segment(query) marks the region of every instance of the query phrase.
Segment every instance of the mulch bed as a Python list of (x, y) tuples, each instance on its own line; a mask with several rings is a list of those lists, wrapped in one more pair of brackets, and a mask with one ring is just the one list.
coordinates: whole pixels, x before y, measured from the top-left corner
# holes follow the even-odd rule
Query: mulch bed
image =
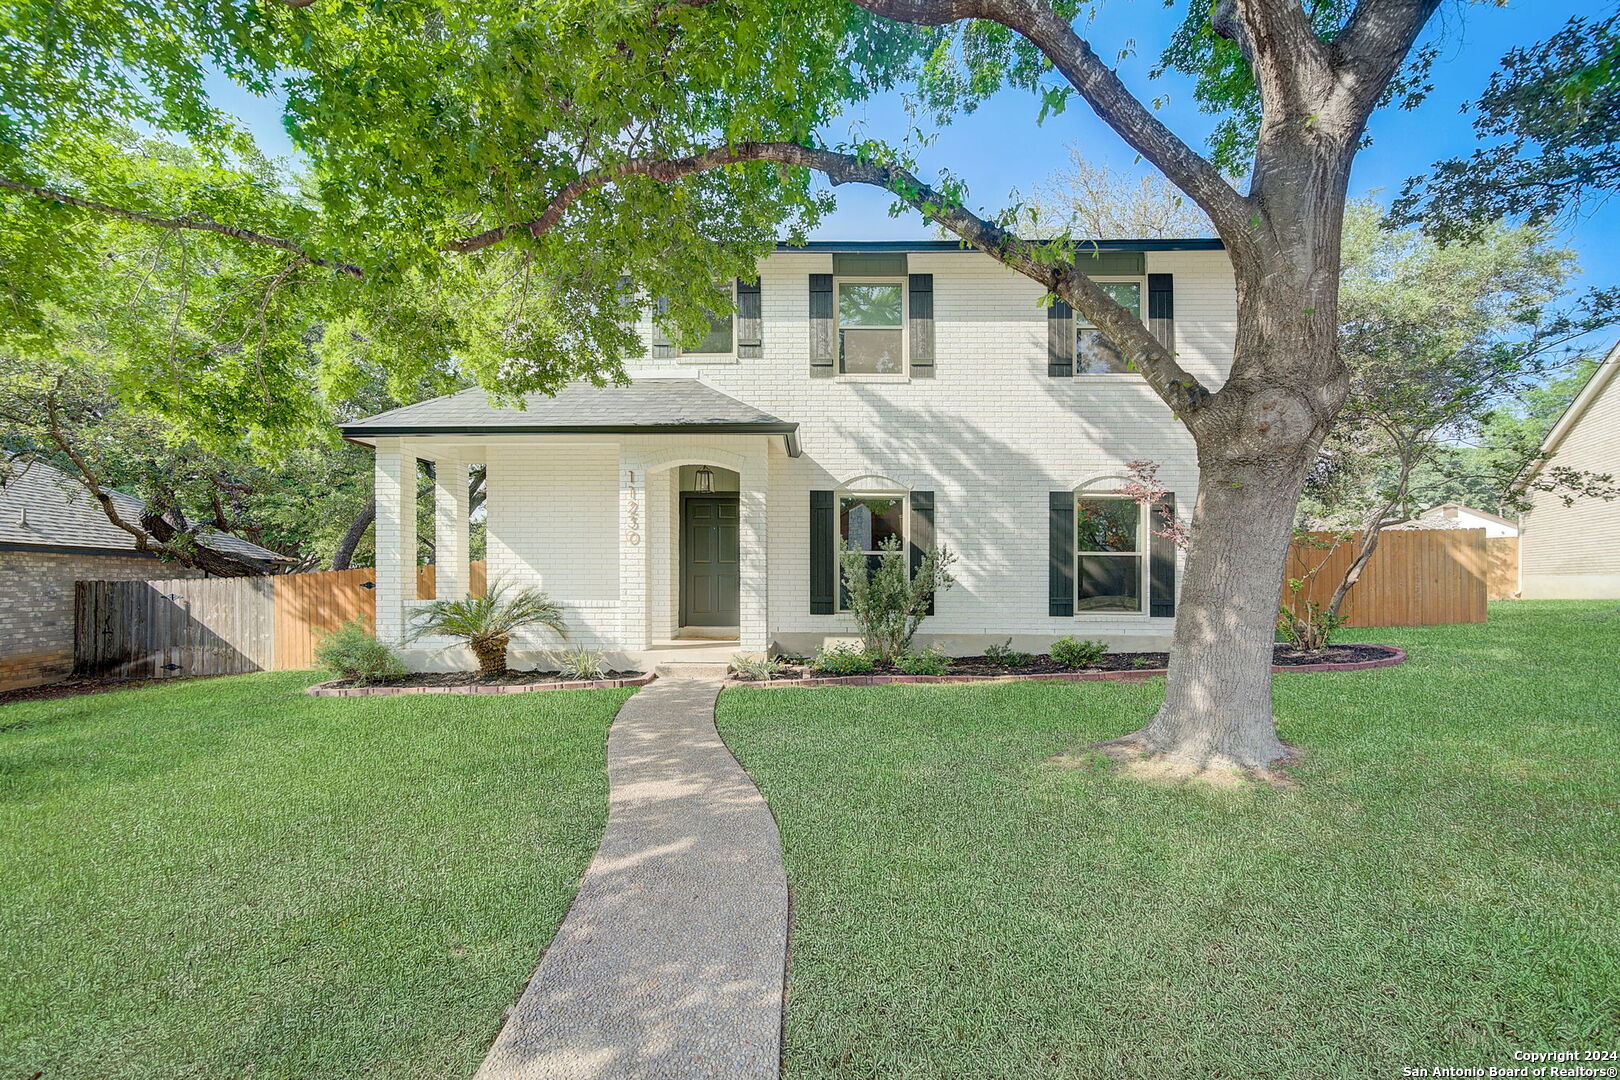
[[(348, 689), (362, 686), (396, 688), (433, 687), (503, 686), (566, 681), (559, 671), (533, 670), (509, 670), (498, 676), (486, 676), (476, 672), (423, 672), (413, 673), (382, 683), (360, 683), (350, 680), (335, 680), (320, 685), (332, 689)], [(641, 677), (643, 673), (638, 670), (610, 670), (603, 674), (602, 681), (617, 681)]]
[(30, 701), (50, 700), (122, 690), (143, 688), (163, 684), (170, 684), (220, 676), (181, 676), (155, 679), (77, 678), (36, 686), (16, 689), (0, 692), (0, 706)]
[[(877, 664), (870, 676), (843, 677), (853, 679), (881, 678), (887, 681), (896, 679), (929, 681), (958, 679), (963, 677), (992, 678), (1058, 676), (1071, 677), (1087, 673), (1126, 673), (1145, 677), (1164, 673), (1168, 660), (1167, 652), (1125, 652), (1107, 654), (1098, 661), (1082, 668), (1065, 667), (1046, 654), (1035, 655), (1027, 664), (1012, 667), (981, 656), (953, 657), (944, 677), (906, 676), (892, 665)], [(1301, 653), (1282, 643), (1274, 646), (1273, 667), (1329, 670), (1338, 665), (1387, 665), (1404, 659), (1404, 652), (1388, 646), (1357, 644), (1334, 645), (1320, 652)], [(839, 678), (818, 672), (803, 664), (789, 664), (771, 682), (815, 680)], [(735, 673), (731, 679), (741, 682), (751, 681)]]

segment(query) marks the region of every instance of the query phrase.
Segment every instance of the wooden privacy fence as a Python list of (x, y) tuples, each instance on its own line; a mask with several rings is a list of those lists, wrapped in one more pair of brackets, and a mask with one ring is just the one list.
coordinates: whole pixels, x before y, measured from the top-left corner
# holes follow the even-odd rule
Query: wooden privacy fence
[(228, 674), (272, 668), (275, 650), (272, 598), (278, 578), (221, 578), (154, 581), (79, 581), (75, 588), (75, 674), (127, 678), (158, 678), (167, 676)]
[[(290, 575), (275, 578), (275, 670), (297, 670), (314, 666), (314, 650), (321, 636), (348, 621), (358, 618), (363, 620), (368, 630), (375, 630), (375, 605), (374, 572), (370, 567), (352, 570)], [(435, 594), (436, 574), (434, 565), (418, 566), (417, 597), (430, 599)], [(470, 590), (480, 596), (486, 588), (486, 562), (479, 560), (470, 563)]]
[[(361, 619), (370, 630), (375, 628), (374, 570), (365, 568), (342, 571), (249, 578), (185, 579), (159, 581), (81, 581), (76, 584), (75, 671), (76, 675), (142, 678), (302, 669), (314, 666), (314, 650), (321, 636), (350, 620)], [(435, 586), (434, 566), (418, 569), (418, 597), (433, 597)], [(470, 565), (471, 590), (480, 595), (486, 587), (485, 564), (480, 560)]]
[[(1484, 530), (1411, 530), (1383, 530), (1372, 558), (1347, 596), (1342, 610), (1349, 626), (1363, 627), (1484, 622), (1486, 618), (1488, 557)], [(1354, 557), (1361, 533), (1330, 551), (1297, 543), (1291, 548), (1286, 566), (1286, 578), (1301, 578), (1313, 567), (1324, 564), (1299, 597), (1326, 604)], [(1308, 535), (1321, 543), (1332, 540), (1333, 532), (1316, 532)]]
[(1488, 599), (1492, 601), (1515, 599), (1520, 593), (1519, 575), (1520, 565), (1519, 537), (1487, 537), (1486, 544), (1488, 566), (1487, 577), (1487, 587)]

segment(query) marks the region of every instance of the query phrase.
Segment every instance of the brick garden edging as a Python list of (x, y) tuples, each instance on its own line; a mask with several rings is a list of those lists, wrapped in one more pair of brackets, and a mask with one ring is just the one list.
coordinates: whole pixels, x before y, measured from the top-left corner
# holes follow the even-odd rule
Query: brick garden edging
[(339, 680), (334, 680), (309, 686), (304, 693), (314, 697), (341, 697), (388, 696), (406, 694), (499, 694), (578, 689), (602, 689), (646, 686), (657, 677), (655, 673), (649, 672), (634, 678), (574, 681), (550, 681), (510, 684), (433, 685), (394, 687), (386, 686), (364, 687), (338, 687), (333, 684)]
[[(767, 682), (727, 679), (727, 687), (776, 688), (788, 687), (855, 686), (894, 684), (949, 684), (1030, 681), (1139, 681), (1168, 674), (1166, 668), (1112, 671), (1083, 671), (1033, 674), (983, 675), (873, 675), (771, 680)], [(1273, 665), (1272, 673), (1354, 671), (1394, 666), (1403, 663), (1408, 656), (1404, 649), (1388, 646), (1380, 646), (1390, 650), (1390, 656), (1364, 661), (1294, 665)]]

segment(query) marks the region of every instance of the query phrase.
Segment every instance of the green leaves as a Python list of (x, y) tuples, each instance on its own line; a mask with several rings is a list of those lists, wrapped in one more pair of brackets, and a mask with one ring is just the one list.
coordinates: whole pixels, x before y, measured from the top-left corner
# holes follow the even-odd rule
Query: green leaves
[(1400, 224), (1421, 223), (1428, 232), (1443, 240), (1476, 238), (1493, 221), (1509, 216), (1540, 224), (1581, 206), (1583, 199), (1620, 188), (1620, 13), (1600, 21), (1576, 16), (1547, 41), (1509, 51), (1475, 108), (1475, 133), (1490, 143), (1466, 157), (1437, 162), (1429, 176), (1409, 179), (1391, 215)]

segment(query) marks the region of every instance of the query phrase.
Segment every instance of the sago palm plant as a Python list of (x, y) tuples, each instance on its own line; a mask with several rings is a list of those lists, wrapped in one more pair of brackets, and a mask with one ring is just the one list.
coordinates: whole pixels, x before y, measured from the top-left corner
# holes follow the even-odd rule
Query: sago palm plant
[(421, 608), (418, 621), (409, 635), (411, 640), (427, 636), (446, 636), (466, 642), (477, 658), (480, 674), (491, 676), (504, 673), (507, 667), (507, 652), (512, 632), (530, 626), (544, 626), (567, 638), (560, 606), (550, 600), (543, 591), (531, 586), (510, 592), (504, 582), (491, 583), (485, 595), (432, 601)]

